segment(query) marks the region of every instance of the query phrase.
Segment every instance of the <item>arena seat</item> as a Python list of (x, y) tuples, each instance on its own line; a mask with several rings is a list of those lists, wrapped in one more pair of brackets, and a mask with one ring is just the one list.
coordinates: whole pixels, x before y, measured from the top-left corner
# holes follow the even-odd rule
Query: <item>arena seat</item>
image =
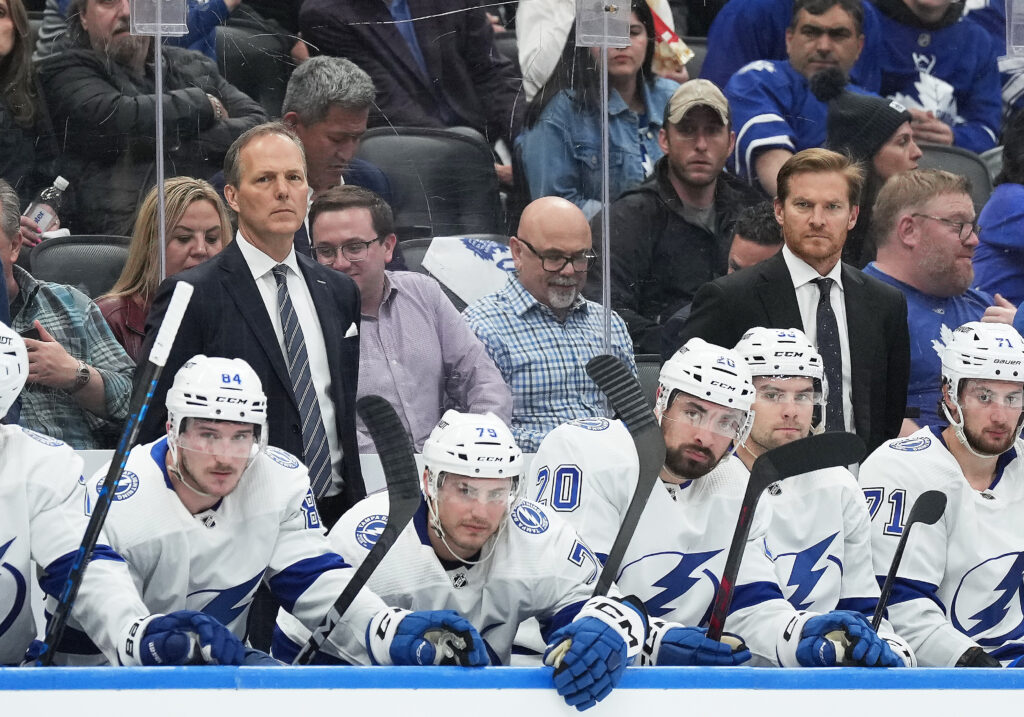
[(651, 408), (654, 408), (655, 400), (659, 383), (660, 370), (662, 365), (662, 357), (658, 354), (637, 354), (635, 358), (638, 374), (638, 378), (646, 398)]
[(130, 237), (110, 235), (73, 235), (44, 240), (32, 249), (29, 256), (29, 271), (36, 279), (74, 286), (90, 297), (94, 299), (109, 291), (121, 274), (128, 255)]
[(980, 212), (992, 192), (993, 188), (989, 167), (978, 154), (955, 146), (920, 144), (923, 155), (919, 161), (919, 167), (926, 169), (941, 169), (965, 177), (970, 181), (972, 189), (971, 195), (976, 211)]
[[(434, 237), (408, 239), (400, 242), (403, 257), (406, 263), (408, 270), (433, 276), (430, 272), (423, 267), (423, 260)], [(510, 242), (507, 236), (496, 234), (467, 234), (463, 237), (470, 239), (480, 239), (494, 241), (506, 245)], [(460, 312), (466, 308), (466, 302), (439, 280), (442, 290)], [(495, 290), (502, 288), (498, 286)]]
[(690, 78), (699, 78), (702, 66), (707, 53), (707, 37), (686, 36), (681, 38), (691, 50), (695, 53), (693, 58), (687, 63), (686, 68)]

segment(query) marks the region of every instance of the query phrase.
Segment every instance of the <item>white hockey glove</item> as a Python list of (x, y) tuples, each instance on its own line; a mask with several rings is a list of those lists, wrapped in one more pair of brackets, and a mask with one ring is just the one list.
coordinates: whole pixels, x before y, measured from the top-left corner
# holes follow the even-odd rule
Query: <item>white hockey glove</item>
[(397, 608), (388, 608), (376, 614), (368, 626), (366, 640), (368, 652), (374, 664), (385, 665), (441, 665), (486, 666), (490, 661), (483, 640), (471, 623), (455, 611), (450, 610), (414, 612)]
[(733, 666), (741, 664), (749, 660), (751, 655), (745, 644), (735, 636), (724, 634), (722, 642), (714, 641), (706, 637), (707, 628), (686, 627), (678, 623), (665, 621), (658, 618), (650, 618), (650, 625), (647, 638), (640, 657), (640, 664), (645, 665), (678, 666)]

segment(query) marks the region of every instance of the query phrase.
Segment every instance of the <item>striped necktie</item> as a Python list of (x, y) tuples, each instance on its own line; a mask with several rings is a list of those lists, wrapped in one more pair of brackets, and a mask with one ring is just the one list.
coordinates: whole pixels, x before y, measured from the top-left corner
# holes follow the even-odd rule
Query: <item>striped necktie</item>
[(830, 297), (833, 280), (825, 276), (813, 280), (817, 285), (820, 293), (816, 316), (817, 348), (822, 358), (825, 377), (829, 388), (826, 410), (826, 431), (845, 431), (841, 351), (838, 325), (836, 317), (831, 305)]

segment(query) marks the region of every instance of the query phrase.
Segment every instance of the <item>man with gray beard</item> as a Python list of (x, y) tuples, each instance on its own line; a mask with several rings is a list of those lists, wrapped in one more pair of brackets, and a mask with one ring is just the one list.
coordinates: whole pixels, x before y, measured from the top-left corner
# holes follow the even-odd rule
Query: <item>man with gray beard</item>
[[(942, 325), (952, 329), (971, 321), (979, 321), (994, 301), (990, 295), (970, 288), (973, 280), (972, 257), (978, 245), (976, 215), (967, 179), (941, 170), (913, 170), (892, 176), (880, 191), (874, 205), (871, 229), (878, 246), (877, 260), (865, 267), (864, 272), (899, 289), (907, 299), (911, 357), (907, 409), (901, 436), (909, 435), (922, 426), (938, 424), (940, 362), (931, 341), (939, 339)], [(1014, 317), (1009, 312), (1007, 322)]]
[[(596, 254), (593, 250), (590, 227), (581, 209), (560, 197), (544, 197), (531, 202), (523, 212), (516, 235), (509, 239), (515, 270), (504, 289), (468, 305), (463, 314), (511, 388), (513, 399), (511, 430), (523, 452), (535, 452), (546, 434), (562, 423), (579, 418), (613, 415), (602, 393), (584, 371), (587, 361), (603, 352), (603, 311), (600, 305), (582, 298), (581, 292)], [(635, 370), (632, 343), (622, 318), (612, 313), (611, 352)]]

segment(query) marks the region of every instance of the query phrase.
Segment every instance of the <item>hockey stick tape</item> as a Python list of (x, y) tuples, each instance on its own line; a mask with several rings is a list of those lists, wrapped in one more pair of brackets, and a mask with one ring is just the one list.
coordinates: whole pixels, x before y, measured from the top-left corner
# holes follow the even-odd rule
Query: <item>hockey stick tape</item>
[(165, 365), (173, 343), (194, 290), (192, 285), (184, 281), (179, 281), (175, 286), (170, 302), (158, 332), (149, 356), (149, 361), (155, 365), (162, 367)]

